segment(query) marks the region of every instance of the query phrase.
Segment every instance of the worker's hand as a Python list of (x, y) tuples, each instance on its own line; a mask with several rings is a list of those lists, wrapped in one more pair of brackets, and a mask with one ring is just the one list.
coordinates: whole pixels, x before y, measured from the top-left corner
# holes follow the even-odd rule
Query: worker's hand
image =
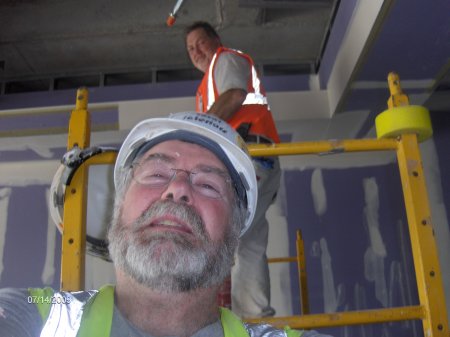
[(218, 98), (215, 102), (207, 112), (208, 113), (216, 116), (226, 121), (233, 117), (236, 112), (241, 108), (242, 104), (245, 100), (247, 94), (245, 90), (239, 89), (229, 89), (218, 97)]

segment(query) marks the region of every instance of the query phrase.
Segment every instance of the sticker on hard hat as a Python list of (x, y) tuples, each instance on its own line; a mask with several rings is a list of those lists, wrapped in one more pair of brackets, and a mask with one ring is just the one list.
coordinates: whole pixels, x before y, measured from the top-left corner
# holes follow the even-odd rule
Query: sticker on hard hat
[(183, 120), (194, 121), (204, 124), (208, 128), (212, 127), (218, 131), (219, 131), (224, 134), (226, 134), (229, 132), (228, 127), (229, 126), (224, 123), (227, 123), (215, 117), (207, 115), (201, 116), (196, 116), (188, 115), (183, 117)]

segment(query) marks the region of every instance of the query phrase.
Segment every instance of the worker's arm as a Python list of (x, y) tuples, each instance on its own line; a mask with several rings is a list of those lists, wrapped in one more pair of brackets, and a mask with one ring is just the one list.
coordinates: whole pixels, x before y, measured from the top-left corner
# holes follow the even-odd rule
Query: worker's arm
[(240, 108), (245, 99), (247, 94), (245, 90), (239, 89), (229, 89), (229, 90), (221, 94), (215, 102), (208, 111), (208, 113), (216, 116), (226, 121), (230, 119)]
[(222, 52), (216, 62), (214, 70), (214, 79), (219, 96), (211, 107), (207, 113), (212, 114), (225, 120), (229, 120), (241, 107), (247, 95), (247, 84), (251, 74), (251, 66), (245, 58), (232, 53)]

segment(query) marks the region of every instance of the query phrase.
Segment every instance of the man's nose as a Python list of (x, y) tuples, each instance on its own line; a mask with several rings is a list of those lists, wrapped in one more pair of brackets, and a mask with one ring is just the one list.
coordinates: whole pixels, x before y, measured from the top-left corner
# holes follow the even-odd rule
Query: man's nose
[(200, 52), (200, 51), (199, 47), (195, 46), (193, 46), (190, 50), (190, 52), (189, 52), (191, 56), (194, 56), (199, 54)]
[(175, 202), (181, 202), (186, 203), (191, 205), (193, 198), (192, 192), (193, 192), (189, 176), (186, 172), (182, 172), (178, 171), (174, 177), (169, 183), (163, 193), (161, 197), (163, 199), (169, 199)]

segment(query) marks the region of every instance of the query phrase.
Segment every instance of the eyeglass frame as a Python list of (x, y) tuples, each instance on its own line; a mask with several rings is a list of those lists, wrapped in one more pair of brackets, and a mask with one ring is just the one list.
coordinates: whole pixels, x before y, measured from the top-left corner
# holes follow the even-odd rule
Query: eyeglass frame
[[(137, 160), (130, 165), (131, 179), (143, 186), (147, 186), (150, 188), (160, 188), (169, 186), (174, 181), (180, 171), (181, 172), (186, 173), (188, 182), (192, 189), (203, 196), (213, 199), (221, 199), (225, 198), (225, 189), (220, 191), (212, 187), (212, 189), (204, 189), (203, 191), (217, 190), (217, 197), (203, 192), (197, 184), (195, 184), (192, 180), (195, 175), (201, 173), (210, 173), (223, 178), (224, 182), (223, 186), (225, 187), (231, 186), (237, 194), (237, 188), (230, 175), (226, 171), (207, 165), (202, 165), (204, 170), (202, 172), (202, 168), (192, 170), (188, 170), (180, 168), (172, 167), (168, 160), (164, 160), (164, 155), (160, 154), (154, 154), (140, 160)], [(136, 178), (135, 173), (137, 168), (143, 166), (144, 162), (160, 161), (166, 166), (166, 170), (171, 170), (169, 177), (163, 178), (168, 180), (163, 182), (148, 183), (144, 182), (140, 179)]]

